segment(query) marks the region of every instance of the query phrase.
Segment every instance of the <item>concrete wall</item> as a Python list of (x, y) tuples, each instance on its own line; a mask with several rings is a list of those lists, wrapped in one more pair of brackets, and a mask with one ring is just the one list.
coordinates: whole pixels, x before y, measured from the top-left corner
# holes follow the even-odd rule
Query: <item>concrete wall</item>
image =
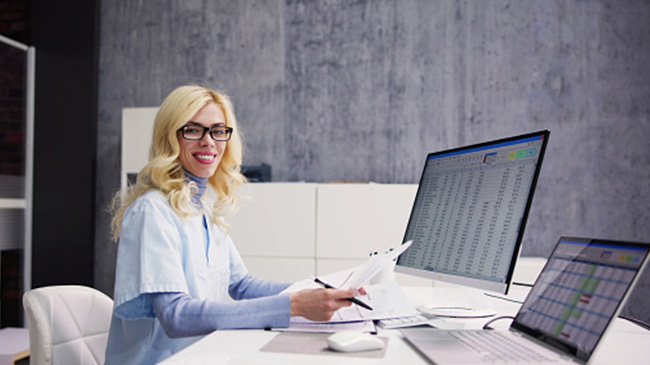
[[(427, 152), (543, 129), (551, 129), (551, 137), (525, 236), (523, 255), (547, 255), (561, 234), (650, 241), (650, 143), (650, 70), (646, 63), (650, 56), (650, 3), (643, 1), (498, 1), (360, 0), (195, 1), (141, 2), (117, 0), (102, 2), (99, 99), (96, 262), (96, 286), (111, 294), (116, 246), (108, 241), (108, 217), (104, 209), (119, 185), (120, 114), (123, 107), (157, 106), (175, 86), (195, 82), (226, 90), (234, 99), (237, 114), (248, 143), (245, 164), (271, 163), (275, 181), (372, 181), (390, 183), (417, 183)], [(639, 302), (650, 295), (650, 272), (629, 309), (637, 316), (650, 320), (650, 307)]]

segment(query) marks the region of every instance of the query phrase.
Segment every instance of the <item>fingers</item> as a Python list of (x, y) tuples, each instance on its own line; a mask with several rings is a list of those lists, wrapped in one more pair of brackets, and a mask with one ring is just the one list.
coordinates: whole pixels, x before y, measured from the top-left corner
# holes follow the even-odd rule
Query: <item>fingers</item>
[(322, 292), (323, 300), (322, 304), (326, 312), (328, 312), (330, 317), (338, 310), (344, 307), (352, 306), (352, 302), (346, 299), (353, 298), (357, 294), (355, 290), (345, 290), (327, 289), (323, 289)]
[(325, 291), (327, 291), (329, 295), (331, 295), (333, 299), (343, 299), (352, 298), (358, 295), (359, 294), (357, 290), (351, 289), (329, 289)]
[(357, 291), (352, 289), (348, 290), (328, 289), (307, 289), (290, 295), (291, 301), (291, 316), (301, 316), (311, 320), (320, 321), (326, 321), (330, 320), (336, 311), (342, 308), (352, 305), (350, 301), (345, 299), (351, 298), (357, 295)]

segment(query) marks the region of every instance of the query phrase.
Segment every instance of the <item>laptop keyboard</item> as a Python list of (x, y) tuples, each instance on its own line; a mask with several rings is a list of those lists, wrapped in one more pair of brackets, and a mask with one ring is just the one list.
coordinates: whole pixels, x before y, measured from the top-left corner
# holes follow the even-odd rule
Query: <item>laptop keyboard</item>
[(494, 362), (498, 363), (509, 362), (521, 363), (522, 362), (557, 362), (557, 360), (549, 358), (513, 339), (498, 332), (492, 331), (454, 331), (450, 333), (468, 346), (482, 355), (482, 360), (488, 362)]

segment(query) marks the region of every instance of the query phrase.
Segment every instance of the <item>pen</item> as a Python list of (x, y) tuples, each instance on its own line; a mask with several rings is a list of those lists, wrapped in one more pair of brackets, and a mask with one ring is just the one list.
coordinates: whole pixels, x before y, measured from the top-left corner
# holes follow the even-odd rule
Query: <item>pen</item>
[[(351, 302), (369, 310), (373, 310), (370, 306), (359, 300), (355, 298), (345, 298), (345, 300), (347, 300)], [(324, 288), (331, 289), (336, 289), (336, 288), (324, 282), (317, 278), (314, 278), (314, 282), (318, 283), (318, 284), (323, 286)]]

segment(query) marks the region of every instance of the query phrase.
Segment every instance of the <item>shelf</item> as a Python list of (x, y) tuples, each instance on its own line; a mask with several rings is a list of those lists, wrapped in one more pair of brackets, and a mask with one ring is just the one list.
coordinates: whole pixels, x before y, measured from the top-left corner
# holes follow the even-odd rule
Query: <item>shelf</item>
[(0, 209), (25, 209), (26, 205), (25, 199), (18, 199), (0, 198)]

